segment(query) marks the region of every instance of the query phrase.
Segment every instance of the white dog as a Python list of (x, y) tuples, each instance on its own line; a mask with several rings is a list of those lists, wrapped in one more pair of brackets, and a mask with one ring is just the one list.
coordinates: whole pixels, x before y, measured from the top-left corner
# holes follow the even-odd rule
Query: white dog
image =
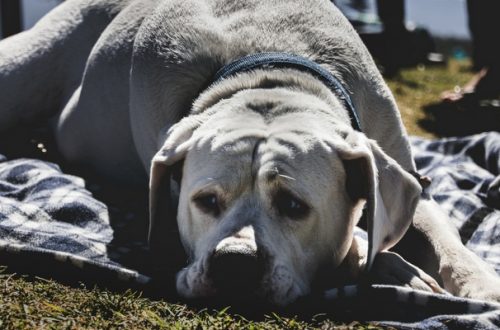
[[(440, 292), (438, 282), (388, 250), (404, 236), (413, 219), (413, 225), (401, 243), (426, 252), (422, 260), (413, 259), (446, 289), (456, 295), (500, 301), (500, 279), (484, 262), (464, 247), (435, 203), (421, 196), (420, 183), (408, 172), (416, 169), (394, 99), (355, 31), (329, 0), (68, 0), (52, 11), (32, 29), (0, 42), (0, 129), (45, 117), (55, 117), (55, 132), (60, 152), (70, 161), (88, 164), (107, 177), (133, 184), (150, 179), (150, 242), (159, 263), (165, 263), (177, 271), (176, 286), (180, 295), (187, 298), (256, 296), (278, 305), (285, 305), (310, 292), (316, 273), (331, 267), (355, 280), (367, 269), (380, 280)], [(170, 248), (177, 240), (168, 234), (176, 225), (189, 262), (182, 270)], [(365, 204), (369, 240), (367, 248), (352, 236)], [(171, 196), (179, 172), (179, 203)], [(413, 249), (402, 250), (411, 259)]]

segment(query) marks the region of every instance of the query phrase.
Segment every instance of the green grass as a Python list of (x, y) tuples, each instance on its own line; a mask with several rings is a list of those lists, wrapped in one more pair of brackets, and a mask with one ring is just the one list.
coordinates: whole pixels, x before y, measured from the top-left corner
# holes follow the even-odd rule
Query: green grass
[[(146, 299), (136, 292), (114, 293), (101, 289), (80, 287), (76, 288), (65, 286), (50, 280), (10, 274), (8, 269), (2, 268), (0, 272), (0, 329), (30, 329), (34, 328), (51, 329), (93, 329), (97, 328), (152, 329), (290, 329), (331, 328), (368, 329), (377, 327), (357, 323), (342, 324), (327, 320), (315, 320), (301, 321), (295, 318), (287, 318), (272, 314), (259, 321), (252, 321), (231, 313), (231, 310), (213, 311), (197, 311), (184, 305)], [(426, 131), (418, 123), (429, 115), (423, 109), (428, 105), (439, 101), (439, 95), (442, 91), (464, 83), (469, 79), (471, 74), (467, 72), (468, 62), (451, 61), (447, 67), (421, 67), (402, 71), (400, 76), (388, 82), (395, 95), (401, 110), (403, 120), (410, 134), (432, 137), (437, 133)]]
[(164, 301), (154, 301), (140, 297), (140, 293), (128, 291), (123, 293), (112, 293), (105, 290), (95, 289), (87, 289), (83, 285), (79, 288), (73, 288), (62, 285), (50, 280), (40, 278), (28, 279), (24, 277), (11, 274), (2, 269), (0, 275), (0, 329), (112, 329), (116, 328), (129, 329), (308, 329), (319, 328), (372, 329), (379, 328), (374, 325), (365, 325), (355, 322), (348, 324), (341, 324), (326, 320), (318, 321), (313, 319), (308, 322), (300, 321), (295, 318), (286, 318), (272, 313), (259, 321), (251, 321), (239, 315), (231, 314), (229, 310), (225, 309), (218, 311), (196, 311), (184, 305), (168, 303)]
[(446, 90), (451, 90), (456, 86), (462, 86), (472, 77), (472, 73), (467, 69), (471, 66), (469, 61), (457, 61), (451, 60), (447, 66), (429, 67), (422, 65), (416, 68), (412, 69), (403, 70), (397, 78), (386, 80), (389, 86), (393, 92), (398, 104), (404, 124), (407, 129), (409, 134), (432, 138), (440, 135), (435, 132), (431, 132), (423, 128), (419, 123), (422, 120), (429, 119), (429, 115), (423, 109), (430, 104), (436, 104), (440, 102), (440, 94)]

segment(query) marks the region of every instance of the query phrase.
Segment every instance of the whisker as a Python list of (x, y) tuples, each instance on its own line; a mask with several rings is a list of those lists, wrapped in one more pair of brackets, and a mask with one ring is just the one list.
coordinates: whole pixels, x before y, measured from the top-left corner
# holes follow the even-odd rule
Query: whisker
[(280, 174), (277, 175), (283, 178), (291, 180), (296, 181), (296, 179), (292, 177), (286, 175)]

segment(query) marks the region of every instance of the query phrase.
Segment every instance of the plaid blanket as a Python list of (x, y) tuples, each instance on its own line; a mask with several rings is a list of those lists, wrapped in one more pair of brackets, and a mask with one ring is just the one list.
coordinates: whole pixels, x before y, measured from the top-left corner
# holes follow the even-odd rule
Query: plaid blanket
[(432, 176), (433, 182), (429, 192), (451, 218), (458, 229), (463, 242), (466, 246), (491, 264), (500, 275), (500, 133), (492, 132), (461, 138), (452, 138), (436, 141), (429, 141), (417, 138), (412, 139), (417, 166), (422, 174)]
[[(23, 159), (8, 161), (0, 154), (0, 264), (7, 264), (15, 269), (39, 275), (54, 276), (61, 279), (89, 281), (89, 284), (112, 284), (118, 279), (125, 287), (130, 282), (145, 283), (149, 281), (148, 277), (128, 268), (113, 260), (113, 253), (109, 248), (113, 240), (113, 230), (110, 224), (110, 216), (113, 212), (103, 203), (94, 198), (85, 187), (84, 180), (75, 176), (63, 174), (57, 165), (39, 160)], [(121, 246), (118, 251), (128, 251), (129, 247)]]
[[(17, 271), (56, 278), (64, 282), (82, 282), (120, 289), (131, 288), (146, 290), (151, 283), (146, 244), (146, 191), (141, 191), (128, 195), (130, 200), (138, 201), (133, 207), (128, 202), (118, 205), (106, 197), (106, 187), (93, 182), (85, 184), (81, 178), (62, 173), (57, 165), (39, 160), (21, 159), (8, 161), (0, 155), (0, 264), (7, 265)], [(412, 137), (412, 144), (420, 173), (434, 178), (429, 191), (447, 213), (459, 230), (464, 244), (500, 271), (500, 133), (486, 133), (467, 137), (431, 141)], [(346, 287), (331, 290), (311, 304), (317, 306), (320, 302), (320, 309), (334, 311), (336, 316), (347, 319), (378, 320), (383, 325), (409, 329), (459, 328), (475, 328), (492, 329), (500, 327), (500, 305), (442, 295), (426, 293), (393, 286), (374, 285), (367, 287)], [(93, 194), (106, 201), (106, 205), (94, 198)], [(114, 195), (114, 190), (107, 195)]]

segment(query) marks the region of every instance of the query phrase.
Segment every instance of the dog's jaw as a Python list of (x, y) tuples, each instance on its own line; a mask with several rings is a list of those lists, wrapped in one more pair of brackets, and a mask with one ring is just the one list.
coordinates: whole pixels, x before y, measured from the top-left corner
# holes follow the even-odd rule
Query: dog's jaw
[(206, 270), (208, 266), (205, 258), (202, 259), (189, 265), (189, 266), (181, 270), (176, 277), (176, 288), (179, 295), (186, 299), (194, 299), (205, 298), (213, 296), (216, 294), (212, 281), (208, 278)]
[[(308, 284), (299, 280), (297, 276), (286, 266), (278, 264), (264, 277), (257, 287), (255, 292), (250, 292), (251, 297), (242, 295), (243, 291), (235, 293), (240, 301), (247, 299), (259, 300), (272, 305), (280, 307), (285, 306), (295, 301), (296, 299), (309, 293), (310, 289)], [(203, 259), (183, 269), (177, 274), (176, 283), (176, 287), (179, 295), (186, 299), (200, 299), (217, 297), (220, 293), (215, 287), (206, 270), (207, 266)]]
[(266, 294), (268, 301), (277, 306), (285, 306), (293, 302), (299, 297), (307, 295), (310, 290), (309, 286), (292, 273), (285, 265), (276, 265), (268, 278), (264, 280), (263, 289)]

